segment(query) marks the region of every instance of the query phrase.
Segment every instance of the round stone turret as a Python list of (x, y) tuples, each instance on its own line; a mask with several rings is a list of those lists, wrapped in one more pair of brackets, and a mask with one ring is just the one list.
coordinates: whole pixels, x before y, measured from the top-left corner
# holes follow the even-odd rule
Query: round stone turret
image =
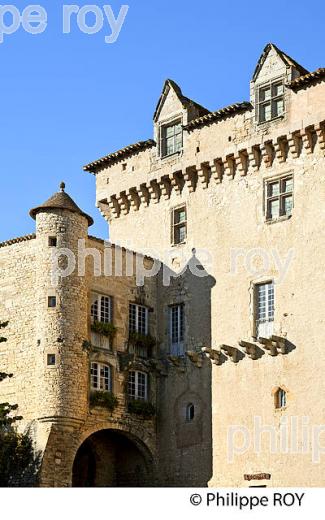
[(39, 418), (43, 421), (74, 421), (83, 420), (88, 412), (88, 393), (89, 367), (87, 354), (83, 349), (83, 344), (88, 336), (87, 324), (88, 304), (87, 282), (85, 273), (78, 273), (79, 249), (84, 247), (88, 236), (88, 227), (93, 223), (93, 219), (81, 210), (65, 191), (65, 183), (60, 183), (60, 190), (44, 203), (30, 211), (30, 215), (36, 220), (36, 239), (38, 243), (38, 252), (35, 264), (35, 274), (37, 302), (36, 345), (35, 365), (39, 388), (38, 396)]

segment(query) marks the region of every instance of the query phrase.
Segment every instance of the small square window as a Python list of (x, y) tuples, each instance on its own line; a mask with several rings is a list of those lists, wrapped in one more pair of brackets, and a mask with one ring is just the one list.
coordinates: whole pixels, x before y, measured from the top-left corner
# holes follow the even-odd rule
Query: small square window
[(56, 363), (56, 355), (54, 354), (47, 354), (47, 365), (50, 366), (54, 366)]
[(57, 247), (57, 237), (49, 237), (48, 242), (49, 247)]
[(48, 299), (48, 307), (51, 308), (55, 308), (57, 304), (57, 301), (56, 296), (49, 296)]

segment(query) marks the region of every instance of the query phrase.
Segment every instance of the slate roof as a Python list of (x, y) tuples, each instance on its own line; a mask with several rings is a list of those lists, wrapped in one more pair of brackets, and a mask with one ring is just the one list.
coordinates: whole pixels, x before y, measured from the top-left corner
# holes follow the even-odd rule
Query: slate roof
[(64, 209), (83, 216), (87, 219), (90, 227), (94, 223), (92, 218), (81, 210), (69, 195), (64, 191), (65, 187), (65, 183), (61, 183), (60, 187), (61, 191), (56, 193), (45, 202), (39, 206), (30, 210), (29, 215), (35, 220), (38, 213), (43, 210), (50, 209)]
[(314, 71), (299, 77), (294, 80), (293, 80), (286, 85), (287, 87), (292, 89), (293, 90), (297, 90), (306, 86), (308, 86), (315, 83), (319, 81), (324, 81), (325, 79), (325, 68), (318, 68), (318, 69)]

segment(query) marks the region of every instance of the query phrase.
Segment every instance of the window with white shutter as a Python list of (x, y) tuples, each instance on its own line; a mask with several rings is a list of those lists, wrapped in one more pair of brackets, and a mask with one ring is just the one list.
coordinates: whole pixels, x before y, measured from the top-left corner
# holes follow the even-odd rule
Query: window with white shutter
[(129, 333), (136, 332), (144, 335), (148, 335), (148, 308), (142, 305), (137, 304), (133, 303), (129, 303)]
[(136, 400), (148, 400), (148, 374), (144, 372), (138, 371), (130, 371), (128, 377), (128, 398)]
[(273, 334), (274, 312), (274, 286), (273, 282), (268, 282), (255, 285), (256, 320), (256, 334), (257, 338), (262, 337), (268, 338)]
[(112, 298), (109, 296), (98, 294), (93, 294), (92, 297), (91, 311), (91, 315), (92, 323), (96, 322), (107, 323), (111, 323), (112, 319)]
[(111, 368), (110, 366), (102, 363), (92, 362), (91, 365), (91, 389), (98, 391), (111, 391), (112, 387)]
[(184, 355), (184, 304), (177, 304), (169, 306), (169, 330), (170, 348), (171, 354), (176, 356), (180, 356)]

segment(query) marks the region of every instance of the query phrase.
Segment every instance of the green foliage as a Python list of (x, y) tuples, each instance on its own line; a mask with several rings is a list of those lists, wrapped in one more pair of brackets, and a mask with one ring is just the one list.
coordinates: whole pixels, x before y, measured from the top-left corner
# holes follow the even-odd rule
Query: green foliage
[(0, 487), (31, 487), (37, 485), (37, 478), (40, 462), (40, 455), (34, 453), (33, 445), (29, 433), (18, 434), (16, 430), (12, 428), (4, 429), (0, 427)]
[(104, 323), (96, 321), (91, 325), (91, 330), (94, 332), (98, 333), (110, 338), (111, 339), (113, 339), (116, 333), (116, 327), (111, 323)]
[(90, 395), (90, 402), (91, 406), (99, 406), (108, 409), (112, 413), (118, 404), (118, 400), (115, 395), (111, 392), (103, 391), (93, 391)]
[(82, 344), (82, 349), (86, 352), (91, 352), (92, 348), (92, 347), (91, 343), (87, 340), (84, 340)]
[(156, 344), (156, 340), (150, 335), (144, 335), (140, 333), (136, 332), (131, 332), (129, 336), (129, 343), (131, 344), (135, 347), (144, 347), (148, 349), (149, 349), (153, 348)]
[[(22, 487), (33, 486), (37, 483), (37, 478), (40, 461), (40, 456), (34, 453), (33, 445), (29, 433), (19, 434), (14, 427), (15, 422), (22, 420), (22, 416), (11, 416), (11, 413), (18, 409), (18, 404), (12, 405), (8, 403), (0, 403), (0, 487)], [(8, 374), (4, 372), (0, 372), (0, 383), (14, 374)], [(0, 323), (0, 329), (7, 327), (8, 322)], [(6, 341), (6, 338), (0, 338), (0, 342)]]
[(10, 417), (10, 414), (18, 409), (18, 405), (11, 405), (8, 403), (0, 403), (0, 429), (3, 428), (7, 429), (6, 428), (14, 423), (23, 419), (23, 417), (19, 416)]
[(144, 419), (148, 419), (154, 416), (156, 413), (155, 407), (149, 402), (141, 400), (130, 400), (128, 404), (128, 412), (134, 414), (138, 415), (144, 418)]

